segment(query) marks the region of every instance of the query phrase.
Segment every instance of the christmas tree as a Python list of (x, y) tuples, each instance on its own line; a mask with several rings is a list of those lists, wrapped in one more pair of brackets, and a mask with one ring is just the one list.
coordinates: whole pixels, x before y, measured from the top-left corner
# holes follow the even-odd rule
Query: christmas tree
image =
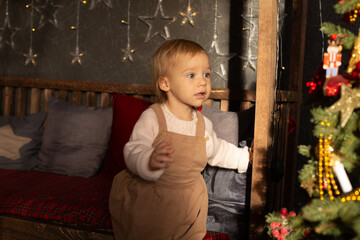
[[(324, 55), (322, 64), (312, 81), (307, 83), (311, 95), (316, 99), (311, 110), (314, 137), (317, 139), (317, 144), (313, 146), (299, 146), (299, 153), (307, 158), (307, 162), (299, 172), (299, 181), (310, 197), (310, 201), (297, 212), (289, 212), (285, 208), (278, 212), (273, 212), (266, 215), (268, 235), (275, 239), (360, 239), (360, 180), (359, 176), (360, 166), (360, 33), (354, 33), (347, 29), (329, 22), (324, 22), (320, 30), (329, 38), (327, 51)], [(343, 16), (342, 20), (350, 24), (356, 23), (360, 8), (360, 0), (338, 0), (334, 6), (335, 12)], [(350, 57), (346, 67), (346, 71), (339, 73), (339, 68), (342, 64), (342, 51), (349, 51)]]

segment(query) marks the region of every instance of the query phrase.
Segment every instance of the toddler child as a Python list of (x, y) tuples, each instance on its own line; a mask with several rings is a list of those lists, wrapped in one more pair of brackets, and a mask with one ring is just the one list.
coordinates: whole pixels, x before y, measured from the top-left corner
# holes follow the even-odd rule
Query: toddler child
[(211, 121), (202, 115), (196, 108), (200, 107), (209, 96), (211, 91), (210, 70), (209, 58), (205, 50), (198, 44), (192, 41), (179, 39), (165, 41), (152, 56), (152, 67), (153, 81), (159, 101), (144, 111), (134, 127), (130, 140), (124, 147), (124, 153), (127, 169), (117, 174), (114, 179), (111, 191), (109, 205), (114, 233), (116, 240), (158, 239), (162, 240), (173, 239), (183, 239), (202, 240), (206, 233), (206, 224), (208, 205), (208, 198), (207, 189), (201, 173), (207, 163), (213, 166), (236, 169), (240, 172), (246, 171), (251, 153), (247, 147), (239, 148), (217, 137), (213, 129)]

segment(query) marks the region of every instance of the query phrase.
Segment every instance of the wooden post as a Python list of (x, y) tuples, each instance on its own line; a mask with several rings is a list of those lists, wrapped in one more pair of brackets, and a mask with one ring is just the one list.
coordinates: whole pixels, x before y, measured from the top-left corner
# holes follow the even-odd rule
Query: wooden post
[(302, 88), (303, 68), (303, 64), (305, 48), (306, 27), (307, 15), (307, 0), (293, 0), (292, 5), (292, 35), (290, 59), (290, 69), (289, 90), (298, 93), (297, 101), (290, 105), (290, 116), (294, 119), (298, 126), (288, 139), (288, 154), (286, 158), (287, 166), (285, 169), (284, 184), (285, 184), (283, 198), (284, 206), (290, 209), (294, 209), (294, 200), (296, 179), (297, 157), (297, 149), (299, 132), (300, 116), (300, 106), (302, 102)]
[(259, 0), (258, 54), (257, 65), (256, 103), (255, 116), (254, 145), (254, 157), (252, 173), (251, 193), (250, 200), (250, 220), (249, 239), (265, 239), (265, 222), (267, 189), (269, 162), (271, 154), (272, 136), (272, 124), (274, 103), (277, 55), (277, 25), (278, 9), (277, 0)]

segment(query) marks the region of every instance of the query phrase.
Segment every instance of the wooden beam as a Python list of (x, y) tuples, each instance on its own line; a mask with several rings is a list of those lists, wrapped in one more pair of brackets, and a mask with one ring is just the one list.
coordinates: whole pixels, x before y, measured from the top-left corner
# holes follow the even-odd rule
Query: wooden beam
[(277, 0), (259, 0), (258, 54), (257, 67), (256, 101), (255, 114), (254, 145), (254, 156), (252, 174), (250, 205), (250, 220), (249, 239), (266, 239), (265, 226), (265, 219), (267, 199), (267, 189), (269, 161), (271, 155), (272, 137), (272, 127), (274, 103), (274, 99), (277, 58), (277, 25), (278, 9)]
[[(294, 119), (299, 127), (300, 121), (300, 108), (302, 101), (302, 90), (303, 70), (303, 66), (305, 47), (307, 12), (307, 0), (293, 0), (292, 5), (292, 30), (290, 60), (290, 69), (289, 90), (297, 92), (298, 97), (297, 101), (291, 104), (289, 115)], [(286, 157), (286, 163), (284, 182), (284, 192), (286, 192), (283, 197), (284, 207), (290, 209), (294, 208), (295, 187), (297, 183), (296, 179), (297, 163), (297, 149), (299, 133), (299, 128), (298, 126), (288, 138), (288, 153)]]

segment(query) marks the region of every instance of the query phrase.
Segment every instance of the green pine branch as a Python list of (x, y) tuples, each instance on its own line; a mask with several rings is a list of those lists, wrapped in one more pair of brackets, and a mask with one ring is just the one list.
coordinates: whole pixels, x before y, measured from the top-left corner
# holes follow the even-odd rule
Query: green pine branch
[(359, 4), (360, 2), (360, 0), (346, 0), (348, 1), (343, 1), (341, 4), (340, 2), (334, 5), (334, 9), (337, 14), (344, 14), (351, 11), (352, 10), (356, 9), (357, 4)]
[[(328, 22), (323, 22), (321, 27), (320, 30), (321, 31), (325, 34), (330, 37), (331, 34), (337, 34), (343, 44), (344, 49), (351, 50), (357, 37), (358, 36), (354, 34), (349, 30), (338, 25)], [(356, 1), (360, 1), (360, 0), (356, 0)]]
[(305, 164), (304, 164), (303, 168), (299, 171), (299, 175), (298, 177), (300, 182), (306, 181), (315, 178), (315, 176), (317, 172), (318, 166), (318, 162), (316, 161), (310, 160)]
[(309, 145), (299, 145), (298, 148), (298, 153), (308, 158), (310, 158), (311, 154), (311, 146)]
[(327, 198), (323, 200), (317, 199), (313, 199), (310, 204), (302, 208), (303, 214), (304, 219), (314, 224), (314, 229), (316, 233), (320, 235), (337, 236), (341, 239), (349, 239), (348, 236), (357, 236), (356, 240), (360, 237), (359, 233), (359, 227), (355, 223), (359, 223), (360, 213), (360, 208), (358, 203), (353, 201), (343, 202), (342, 203), (339, 199), (331, 200)]
[(311, 110), (312, 117), (311, 122), (315, 124), (314, 128), (313, 133), (315, 137), (319, 137), (321, 133), (324, 137), (330, 136), (335, 136), (338, 132), (337, 126), (339, 121), (339, 112), (332, 112), (325, 109), (318, 107), (320, 108), (315, 108)]
[(340, 157), (343, 164), (347, 171), (352, 172), (355, 167), (360, 165), (360, 160), (358, 156), (358, 150), (360, 147), (360, 139), (358, 135), (358, 125), (360, 118), (359, 112), (353, 112), (353, 113), (344, 128), (339, 128), (334, 136), (332, 144), (336, 154)]

